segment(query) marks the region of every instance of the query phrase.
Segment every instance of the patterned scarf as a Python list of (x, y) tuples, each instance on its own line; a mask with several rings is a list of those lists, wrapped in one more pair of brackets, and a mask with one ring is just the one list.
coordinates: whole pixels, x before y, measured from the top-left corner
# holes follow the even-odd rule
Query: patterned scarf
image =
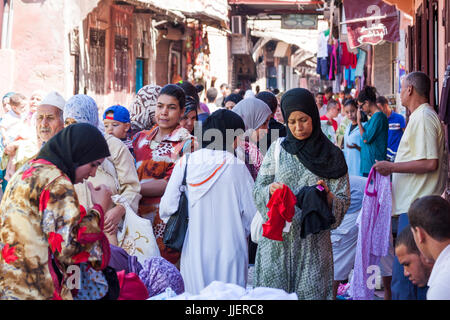
[(81, 94), (77, 94), (70, 98), (65, 105), (63, 115), (64, 121), (68, 118), (72, 118), (78, 123), (86, 123), (90, 124), (100, 130), (104, 134), (105, 132), (103, 123), (100, 119), (98, 113), (98, 109), (97, 105), (95, 101), (92, 97), (85, 95)]
[(161, 87), (157, 85), (150, 84), (143, 87), (139, 90), (135, 99), (131, 107), (130, 113), (131, 119), (131, 126), (132, 130), (136, 131), (147, 130), (151, 129), (156, 123), (154, 120), (155, 111), (158, 97)]

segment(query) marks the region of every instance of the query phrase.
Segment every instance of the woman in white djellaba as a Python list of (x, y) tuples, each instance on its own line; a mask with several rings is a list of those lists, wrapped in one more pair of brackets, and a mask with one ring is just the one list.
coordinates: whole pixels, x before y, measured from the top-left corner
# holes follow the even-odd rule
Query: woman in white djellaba
[[(253, 201), (252, 192), (254, 182), (244, 162), (238, 159), (235, 155), (237, 141), (233, 136), (230, 140), (230, 133), (239, 131), (243, 133), (245, 128), (242, 118), (234, 112), (224, 109), (220, 109), (208, 117), (203, 124), (202, 128), (203, 140), (201, 149), (191, 154), (188, 159), (184, 156), (177, 162), (160, 203), (160, 216), (166, 223), (171, 215), (177, 211), (184, 171), (187, 170), (186, 179), (187, 189), (186, 193), (189, 205), (189, 223), (182, 250), (180, 266), (180, 270), (184, 280), (186, 292), (197, 294), (213, 281), (219, 281), (236, 284), (245, 287), (247, 282), (248, 262), (248, 255), (247, 238), (250, 232), (250, 224), (256, 212), (256, 208)], [(214, 141), (205, 139), (212, 136)]]

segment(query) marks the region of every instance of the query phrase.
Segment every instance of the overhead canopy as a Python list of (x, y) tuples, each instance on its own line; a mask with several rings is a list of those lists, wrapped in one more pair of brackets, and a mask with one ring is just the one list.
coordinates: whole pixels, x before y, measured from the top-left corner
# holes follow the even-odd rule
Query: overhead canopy
[(280, 41), (281, 42), (278, 42), (274, 53), (274, 57), (278, 57), (281, 58), (286, 56), (288, 49), (290, 45), (284, 42)]
[(221, 28), (228, 29), (228, 5), (226, 0), (191, 0), (187, 1), (171, 0), (125, 0), (128, 2), (136, 2), (141, 3), (163, 10), (174, 13), (178, 13), (181, 16), (198, 19), (210, 25)]
[(411, 16), (415, 15), (414, 14), (414, 0), (382, 0), (386, 3), (390, 5), (395, 5), (396, 8), (401, 11)]
[(228, 0), (229, 4), (232, 6), (234, 14), (256, 15), (261, 14), (271, 14), (269, 15), (288, 14), (313, 13), (319, 14), (323, 12), (316, 10), (324, 7), (323, 6), (325, 1), (317, 0)]

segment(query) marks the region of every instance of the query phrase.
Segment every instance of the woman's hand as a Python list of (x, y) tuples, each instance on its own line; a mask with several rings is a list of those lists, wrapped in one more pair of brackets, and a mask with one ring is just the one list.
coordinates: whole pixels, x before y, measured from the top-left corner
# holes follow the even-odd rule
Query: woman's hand
[(358, 108), (357, 111), (357, 122), (358, 124), (361, 123), (361, 119), (362, 117), (361, 112), (361, 108)]
[(327, 195), (327, 201), (330, 208), (332, 208), (332, 206), (333, 200), (335, 196), (334, 195), (329, 189), (329, 188), (325, 182), (326, 181), (320, 180), (316, 183), (319, 185), (323, 186)]
[(274, 192), (278, 189), (282, 189), (284, 185), (281, 183), (276, 182), (272, 183), (269, 187), (269, 192), (271, 196), (272, 196)]
[(94, 188), (93, 184), (90, 182), (88, 182), (88, 187), (91, 193), (92, 200), (94, 204), (97, 204), (101, 206), (104, 212), (105, 212), (111, 207), (112, 203), (112, 198), (111, 200), (112, 193), (110, 189), (110, 188), (105, 185), (102, 184), (96, 188)]
[(117, 206), (111, 209), (106, 212), (105, 217), (104, 231), (107, 233), (112, 234), (116, 234), (118, 230), (118, 226), (124, 215), (126, 211), (124, 207), (120, 205), (117, 205)]

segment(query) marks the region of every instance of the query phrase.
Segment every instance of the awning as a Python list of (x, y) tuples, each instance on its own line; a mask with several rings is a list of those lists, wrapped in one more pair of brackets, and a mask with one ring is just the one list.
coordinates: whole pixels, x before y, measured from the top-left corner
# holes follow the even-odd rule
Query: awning
[(280, 57), (278, 58), (286, 57), (287, 52), (290, 45), (284, 42), (280, 41), (277, 44), (274, 54), (274, 57)]
[(161, 15), (166, 16), (176, 21), (185, 22), (186, 18), (182, 13), (176, 10), (171, 9), (161, 5), (159, 1), (151, 0), (122, 0), (122, 1), (136, 6), (136, 7), (148, 9), (156, 13)]
[(209, 25), (225, 29), (228, 29), (228, 5), (227, 0), (189, 0), (189, 5), (185, 5), (187, 1), (171, 0), (126, 0), (129, 1), (140, 2), (167, 11), (180, 13), (186, 17), (197, 19)]
[(396, 8), (401, 11), (411, 16), (414, 16), (414, 0), (382, 0), (386, 3), (390, 5), (395, 5)]

